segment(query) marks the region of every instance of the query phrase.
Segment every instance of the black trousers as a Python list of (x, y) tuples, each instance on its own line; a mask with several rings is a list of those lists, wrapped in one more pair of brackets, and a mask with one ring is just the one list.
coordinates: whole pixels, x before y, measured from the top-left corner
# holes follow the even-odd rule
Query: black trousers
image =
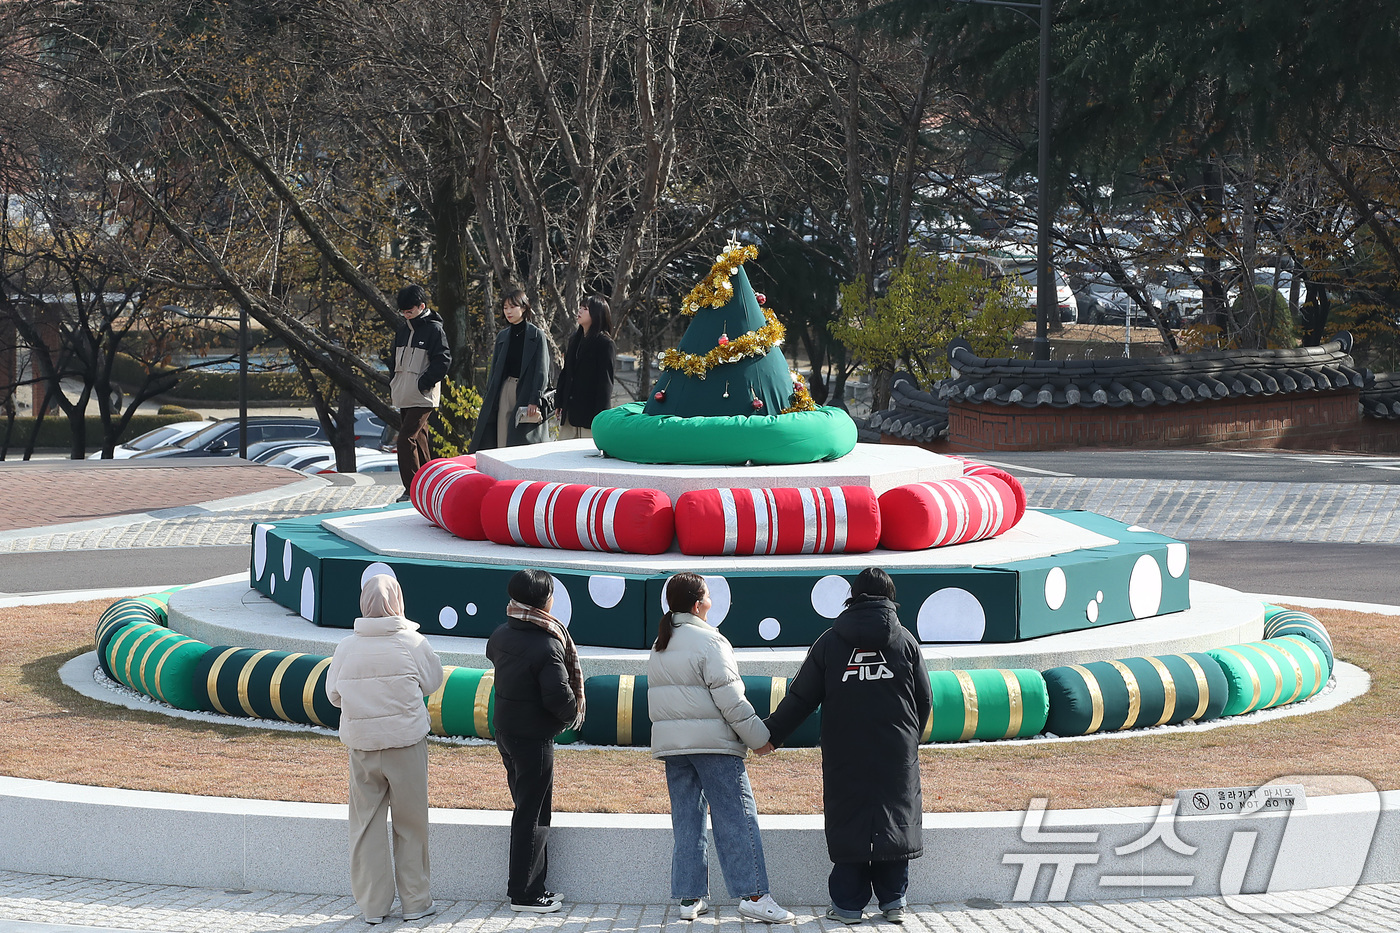
[(397, 455), (401, 479), (405, 490), (409, 489), (412, 479), (420, 467), (431, 458), (429, 449), (428, 422), (434, 410), (430, 407), (415, 407), (401, 409), (401, 425), (397, 442)]
[(872, 893), (881, 909), (893, 906), (903, 906), (908, 885), (908, 860), (858, 863), (834, 863), (829, 878), (829, 892), (834, 906), (847, 911), (860, 911), (869, 903)]
[(510, 837), (507, 892), (510, 899), (518, 903), (541, 897), (546, 892), (547, 846), (552, 808), (554, 738), (539, 739), (511, 736), (498, 733), (495, 737), (507, 774), (508, 784), (514, 805)]

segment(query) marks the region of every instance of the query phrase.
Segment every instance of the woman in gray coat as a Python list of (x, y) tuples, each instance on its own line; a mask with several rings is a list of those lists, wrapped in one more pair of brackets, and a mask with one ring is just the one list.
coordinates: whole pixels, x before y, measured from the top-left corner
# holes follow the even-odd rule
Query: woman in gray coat
[(668, 605), (647, 668), (653, 755), (665, 762), (673, 829), (672, 897), (681, 899), (680, 916), (688, 921), (708, 911), (708, 876), (705, 834), (706, 811), (710, 814), (721, 867), (730, 896), (739, 898), (738, 913), (743, 917), (770, 923), (792, 921), (795, 915), (778, 905), (769, 894), (755, 802), (743, 759), (750, 747), (762, 755), (772, 751), (768, 731), (746, 698), (730, 644), (706, 619), (712, 602), (702, 576), (686, 572), (671, 576), (664, 588)]
[[(486, 388), (471, 445), (472, 451), (546, 442), (548, 438), (548, 421), (542, 415), (540, 407), (545, 388), (550, 383), (550, 365), (545, 335), (531, 320), (532, 314), (528, 298), (522, 288), (514, 287), (505, 292), (502, 309), (508, 325), (497, 334)], [(519, 417), (521, 408), (526, 409), (526, 421)]]

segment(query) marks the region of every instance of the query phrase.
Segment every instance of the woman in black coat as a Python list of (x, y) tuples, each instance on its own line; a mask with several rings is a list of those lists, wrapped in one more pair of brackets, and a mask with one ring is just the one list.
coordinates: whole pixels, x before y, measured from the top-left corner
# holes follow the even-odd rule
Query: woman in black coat
[[(549, 361), (545, 336), (530, 320), (532, 315), (528, 298), (523, 289), (516, 287), (505, 291), (502, 309), (508, 326), (497, 333), (486, 389), (471, 443), (471, 451), (545, 442), (548, 438), (547, 419), (540, 417), (539, 405), (549, 378)], [(520, 408), (528, 409), (528, 417), (540, 420), (518, 420)]]
[(572, 336), (566, 349), (555, 398), (561, 413), (559, 439), (591, 437), (591, 423), (597, 414), (612, 407), (616, 348), (612, 338), (610, 309), (606, 300), (599, 295), (590, 295), (580, 306), (577, 317), (579, 327)]
[(780, 745), (817, 707), (822, 706), (821, 736), (825, 831), (832, 868), (828, 885), (832, 901), (827, 918), (857, 924), (873, 893), (886, 920), (902, 923), (908, 882), (908, 860), (922, 856), (922, 807), (918, 747), (931, 707), (931, 689), (919, 644), (897, 618), (894, 583), (884, 570), (870, 567), (857, 576), (844, 610), (811, 647), (787, 695), (767, 720), (773, 744)]

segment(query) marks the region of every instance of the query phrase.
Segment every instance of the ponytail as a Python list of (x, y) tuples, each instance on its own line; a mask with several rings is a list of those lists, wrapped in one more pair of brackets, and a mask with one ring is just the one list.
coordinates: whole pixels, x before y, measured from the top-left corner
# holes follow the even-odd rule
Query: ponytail
[(655, 651), (664, 651), (669, 644), (676, 625), (674, 618), (679, 606), (682, 613), (691, 609), (704, 597), (705, 585), (704, 578), (694, 572), (682, 572), (672, 576), (667, 581), (665, 591), (667, 605), (671, 607), (662, 617), (657, 638), (653, 646)]

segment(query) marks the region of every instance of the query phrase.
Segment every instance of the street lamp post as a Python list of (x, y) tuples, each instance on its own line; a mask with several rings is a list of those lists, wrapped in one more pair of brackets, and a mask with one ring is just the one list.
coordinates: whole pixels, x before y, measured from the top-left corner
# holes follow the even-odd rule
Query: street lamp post
[(1049, 171), (1051, 124), (1048, 80), (1050, 61), (1050, 40), (1052, 15), (1051, 0), (1043, 0), (1037, 3), (1015, 2), (1011, 0), (956, 0), (960, 2), (1010, 7), (1035, 21), (1026, 10), (1038, 10), (1039, 31), (1038, 114), (1037, 123), (1038, 143), (1037, 218), (1037, 280), (1036, 335), (1033, 342), (1033, 360), (1048, 360), (1050, 356), (1048, 332), (1052, 316), (1057, 314), (1056, 290), (1051, 259), (1050, 238), (1052, 218), (1049, 193)]

